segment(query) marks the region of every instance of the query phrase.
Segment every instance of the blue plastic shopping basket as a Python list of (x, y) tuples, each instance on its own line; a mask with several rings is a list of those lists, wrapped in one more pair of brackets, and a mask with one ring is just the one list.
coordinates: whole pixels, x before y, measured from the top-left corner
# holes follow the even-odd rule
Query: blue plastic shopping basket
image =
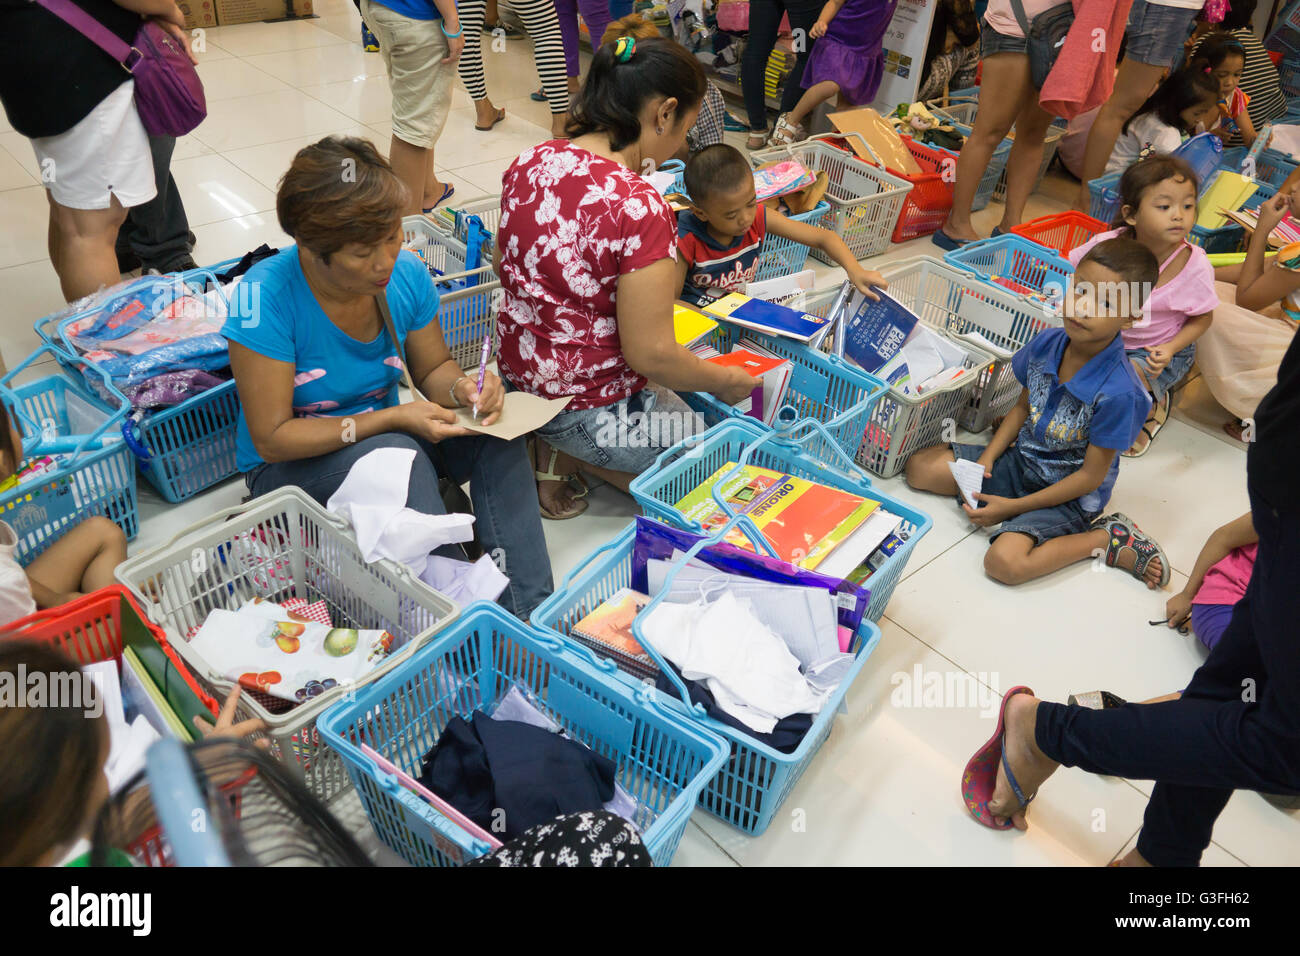
[(407, 660), (375, 682), (358, 689), (354, 700), (342, 700), (317, 719), (317, 728), (325, 743), (341, 756), (378, 836), (412, 865), (455, 865), (487, 852), (488, 847), (409, 792), (361, 751), (363, 742), (412, 777), (420, 777), (423, 760), (453, 716), (465, 717), (495, 702), (516, 683), (530, 690), (570, 736), (616, 763), (618, 781), (640, 805), (638, 824), (656, 866), (667, 866), (677, 848), (699, 794), (727, 758), (725, 742), (658, 700), (653, 690), (617, 678), (615, 668), (583, 648), (526, 625), (491, 602), (476, 602), (454, 623), (430, 639)]
[(1063, 295), (1074, 269), (1069, 262), (1054, 251), (1016, 234), (1004, 234), (992, 238), (968, 243), (944, 255), (945, 261), (954, 266), (974, 273), (991, 284), (1003, 285), (994, 281), (995, 277), (1009, 280), (1048, 298)]
[[(678, 696), (662, 692), (662, 699), (712, 733), (721, 736), (730, 746), (731, 759), (713, 776), (699, 801), (702, 808), (749, 835), (764, 833), (783, 802), (830, 734), (836, 712), (880, 639), (880, 630), (864, 615), (850, 649), (856, 658), (842, 682), (826, 701), (799, 745), (791, 752), (779, 751), (746, 733), (708, 716), (701, 706), (691, 705), (686, 687), (643, 635), (639, 622), (662, 601), (679, 569), (708, 543), (720, 541), (732, 526), (740, 526), (758, 546), (766, 545), (746, 516), (732, 520), (711, 539), (700, 540), (671, 570), (660, 597), (652, 601), (632, 625), (637, 640), (671, 682)], [(635, 524), (595, 552), (566, 577), (560, 589), (533, 613), (533, 623), (553, 630), (571, 640), (572, 626), (620, 587), (630, 586)], [(635, 675), (620, 671), (621, 679), (633, 687), (640, 679)]]
[[(728, 462), (746, 463), (787, 473), (881, 502), (904, 520), (899, 528), (908, 534), (907, 540), (867, 582), (871, 595), (866, 617), (878, 621), (918, 541), (931, 528), (932, 518), (876, 489), (865, 472), (834, 443), (817, 439), (826, 433), (820, 422), (804, 419), (791, 423), (787, 417), (778, 430), (769, 429), (749, 419), (735, 419), (720, 424), (661, 453), (656, 464), (633, 480), (629, 490), (647, 516), (699, 534), (703, 529), (698, 523), (689, 521), (673, 506)], [(832, 449), (832, 455), (824, 457), (816, 449)]]
[(24, 444), (25, 459), (62, 455), (62, 464), (45, 474), (0, 493), (0, 517), (13, 527), (19, 540), (14, 557), (25, 566), (75, 525), (92, 516), (105, 516), (119, 525), (130, 540), (136, 535), (138, 523), (135, 469), (132, 456), (118, 433), (129, 406), (124, 400), (113, 410), (87, 388), (79, 376), (62, 371), (22, 384), (13, 384), (14, 378), (42, 358), (52, 357), (68, 369), (82, 365), (109, 382), (103, 371), (50, 345), (43, 345), (0, 380), (0, 395), (14, 411)]
[[(750, 337), (762, 347), (791, 362), (792, 370), (784, 402), (799, 417), (817, 420), (826, 426), (825, 434), (839, 449), (851, 455), (856, 452), (875, 405), (888, 388), (880, 379), (843, 360), (820, 352), (791, 340), (763, 334), (730, 325), (723, 321), (705, 340), (720, 353), (727, 354), (740, 344), (742, 337)], [(706, 392), (692, 392), (681, 395), (690, 407), (704, 416), (705, 424), (711, 426), (725, 420), (747, 420), (762, 428), (767, 428), (757, 419)], [(830, 450), (814, 446), (812, 451), (825, 457), (833, 457)]]
[[(231, 380), (161, 411), (129, 415), (121, 428), (127, 445), (136, 457), (141, 473), (165, 500), (176, 504), (236, 474), (236, 432), (240, 414), (240, 405), (235, 382)], [(160, 282), (181, 280), (189, 289), (200, 294), (217, 286), (216, 274), (236, 264), (239, 259), (230, 259), (215, 265), (158, 278)], [(43, 339), (61, 344), (68, 355), (79, 354), (67, 337), (68, 325), (87, 314), (82, 312), (62, 318), (52, 330), (50, 317), (37, 321), (35, 330)], [(115, 396), (122, 394), (110, 384)]]

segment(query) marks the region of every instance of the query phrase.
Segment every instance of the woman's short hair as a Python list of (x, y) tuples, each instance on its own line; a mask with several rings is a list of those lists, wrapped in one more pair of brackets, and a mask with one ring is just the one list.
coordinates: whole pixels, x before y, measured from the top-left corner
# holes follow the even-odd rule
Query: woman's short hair
[(280, 227), (298, 243), (327, 262), (332, 254), (348, 244), (375, 245), (386, 238), (408, 204), (408, 190), (370, 141), (358, 138), (329, 136), (300, 150), (279, 183), (276, 207)]
[(594, 54), (585, 82), (571, 108), (566, 132), (570, 139), (598, 131), (608, 134), (612, 150), (619, 151), (638, 140), (641, 133), (641, 113), (646, 103), (656, 96), (677, 98), (677, 119), (701, 103), (707, 89), (707, 80), (698, 60), (679, 43), (662, 37), (635, 40), (631, 55), (624, 60), (617, 59), (615, 44), (605, 43)]

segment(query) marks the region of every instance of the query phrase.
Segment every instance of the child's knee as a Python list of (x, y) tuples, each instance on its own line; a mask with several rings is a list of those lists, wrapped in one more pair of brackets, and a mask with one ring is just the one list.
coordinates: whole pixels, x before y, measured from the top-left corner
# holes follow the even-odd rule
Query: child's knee
[(907, 459), (904, 468), (905, 479), (909, 487), (919, 490), (932, 490), (933, 478), (937, 461), (948, 448), (944, 445), (934, 445), (917, 451)]
[(1027, 555), (996, 547), (996, 540), (986, 553), (984, 560), (984, 570), (989, 577), (1005, 585), (1017, 585), (1029, 579)]
[(87, 527), (87, 532), (94, 535), (95, 539), (106, 549), (119, 549), (125, 553), (127, 542), (126, 533), (116, 523), (104, 516), (94, 516), (83, 522)]

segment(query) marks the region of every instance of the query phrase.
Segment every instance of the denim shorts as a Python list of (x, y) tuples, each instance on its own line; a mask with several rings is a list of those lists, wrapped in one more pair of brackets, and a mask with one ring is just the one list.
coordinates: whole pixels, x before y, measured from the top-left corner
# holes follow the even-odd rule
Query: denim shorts
[(1159, 5), (1145, 0), (1134, 0), (1127, 22), (1125, 58), (1145, 64), (1166, 67), (1173, 65), (1183, 54), (1185, 42), (1190, 34), (1197, 10)]
[(1179, 382), (1185, 377), (1195, 360), (1196, 346), (1194, 342), (1173, 355), (1169, 363), (1154, 380), (1150, 379), (1149, 373), (1146, 368), (1146, 359), (1150, 352), (1147, 348), (1126, 349), (1126, 354), (1131, 362), (1141, 369), (1141, 378), (1149, 381), (1151, 391), (1158, 403)]
[(1010, 53), (1027, 54), (1027, 41), (1025, 37), (1015, 37), (1002, 34), (997, 31), (985, 20), (981, 19), (980, 24), (980, 52), (981, 58), (986, 58), (996, 53)]
[[(1054, 538), (1088, 531), (1099, 512), (1085, 512), (1078, 499), (1052, 507), (1026, 512), (1003, 522), (990, 538), (990, 542), (1004, 532), (1017, 532), (1033, 538), (1036, 546)], [(1047, 487), (1039, 478), (1028, 471), (1018, 450), (1012, 446), (993, 463), (992, 477), (983, 479), (982, 493), (1001, 497), (1021, 498)], [(956, 458), (977, 461), (987, 445), (952, 443), (951, 448)], [(959, 493), (958, 500), (964, 501)]]
[[(672, 391), (648, 384), (644, 389), (613, 405), (584, 409), (566, 409), (535, 433), (555, 448), (583, 462), (619, 472), (639, 474), (653, 466), (661, 453), (686, 438), (704, 431), (705, 425), (701, 416), (694, 412)], [(516, 390), (503, 377), (503, 384), (508, 391)]]

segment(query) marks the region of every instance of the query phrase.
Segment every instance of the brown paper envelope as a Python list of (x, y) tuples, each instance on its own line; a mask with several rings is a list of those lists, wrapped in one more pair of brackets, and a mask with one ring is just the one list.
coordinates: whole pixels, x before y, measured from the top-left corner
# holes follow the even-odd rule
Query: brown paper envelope
[(519, 391), (513, 391), (506, 394), (501, 414), (498, 420), (488, 427), (473, 419), (471, 407), (456, 409), (457, 423), (474, 432), (507, 440), (511, 440), (534, 431), (550, 421), (571, 402), (572, 396), (550, 400)]

